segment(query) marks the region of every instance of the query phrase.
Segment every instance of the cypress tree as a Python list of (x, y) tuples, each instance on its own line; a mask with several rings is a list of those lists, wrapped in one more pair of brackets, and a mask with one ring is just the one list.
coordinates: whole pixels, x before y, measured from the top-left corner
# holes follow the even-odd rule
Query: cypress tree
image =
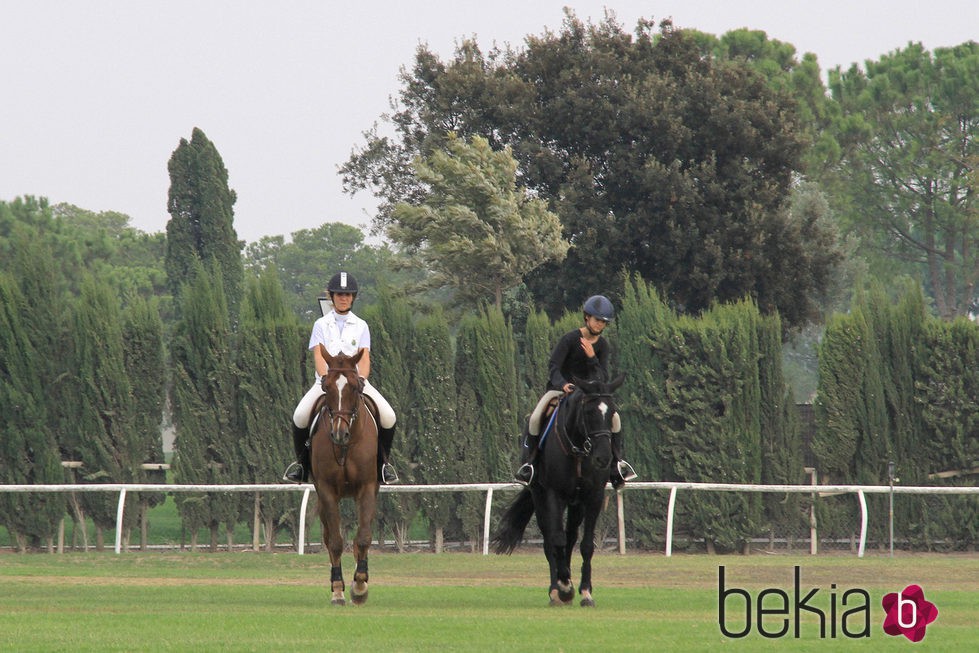
[[(979, 460), (979, 416), (975, 409), (975, 398), (979, 393), (979, 329), (964, 317), (950, 322), (933, 319), (925, 323), (924, 344), (917, 360), (916, 401), (921, 410), (922, 428), (921, 443), (916, 463), (905, 463), (900, 469), (902, 475), (913, 464), (920, 469), (920, 474), (944, 472), (960, 472), (946, 480), (939, 478), (929, 479), (928, 484), (975, 486), (974, 476), (962, 475), (961, 470), (972, 470)], [(958, 549), (974, 550), (979, 540), (979, 509), (973, 496), (950, 496), (929, 500), (927, 518), (922, 520), (922, 536), (929, 546), (937, 546), (936, 541), (943, 540)]]
[[(469, 462), (462, 444), (463, 435), (458, 426), (456, 407), (456, 388), (450, 332), (441, 308), (436, 305), (419, 319), (415, 327), (415, 336), (409, 355), (414, 399), (408, 418), (413, 422), (409, 430), (416, 435), (406, 445), (407, 458), (412, 461), (414, 482), (429, 484), (457, 483), (464, 475), (463, 471)], [(457, 493), (424, 493), (422, 497), (422, 504), (436, 552), (440, 552), (446, 536), (462, 537), (463, 533), (455, 516), (462, 499)]]
[[(64, 474), (60, 464), (60, 456), (54, 435), (48, 426), (45, 396), (45, 381), (41, 376), (40, 356), (33, 346), (23, 320), (27, 302), (12, 277), (0, 270), (0, 414), (4, 415), (0, 423), (0, 484), (43, 484), (64, 482)], [(0, 493), (0, 520), (10, 533), (19, 552), (24, 552), (29, 545), (45, 541), (51, 551), (53, 538), (65, 510), (65, 499), (60, 493), (44, 493), (37, 495), (14, 493)]]
[[(661, 453), (665, 440), (665, 432), (661, 425), (669, 407), (666, 395), (666, 366), (675, 316), (659, 298), (656, 290), (637, 276), (626, 280), (621, 309), (614, 322), (616, 346), (613, 351), (616, 368), (626, 373), (626, 380), (616, 395), (622, 421), (623, 438), (628, 460), (632, 463), (643, 481), (667, 480), (667, 465)], [(629, 505), (629, 535), (641, 545), (651, 547), (662, 542), (665, 529), (666, 495), (658, 492), (627, 493), (625, 500)]]
[[(36, 355), (31, 364), (34, 371), (42, 381), (45, 392), (34, 395), (35, 400), (43, 403), (42, 413), (47, 427), (43, 436), (53, 434), (59, 460), (79, 461), (77, 442), (79, 434), (72, 424), (74, 419), (65, 397), (70, 397), (72, 390), (69, 371), (60, 357), (51, 354), (62, 349), (67, 341), (65, 311), (66, 299), (64, 274), (59, 272), (59, 266), (49, 264), (54, 257), (50, 239), (34, 228), (34, 224), (48, 223), (51, 219), (50, 210), (45, 201), (41, 201), (40, 206), (34, 207), (32, 201), (19, 208), (28, 210), (30, 227), (13, 226), (9, 239), (10, 251), (5, 257), (19, 293), (25, 300), (20, 309), (21, 324)], [(83, 523), (76, 495), (66, 497), (53, 495), (45, 500), (47, 505), (71, 506), (76, 528)], [(53, 482), (66, 481), (64, 470), (51, 470)], [(68, 481), (77, 480), (70, 475)]]
[[(545, 389), (547, 384), (548, 362), (551, 350), (554, 344), (552, 336), (552, 324), (546, 313), (536, 310), (529, 313), (526, 323), (523, 343), (524, 353), (522, 357), (523, 365), (520, 371), (522, 386), (525, 390), (526, 399), (519, 404), (525, 409), (520, 413), (521, 427), (524, 422), (524, 416), (533, 410), (540, 395)], [(517, 399), (523, 399), (522, 395)]]
[[(239, 457), (243, 464), (244, 482), (257, 484), (277, 481), (284, 463), (293, 457), (290, 422), (299, 389), (303, 387), (303, 349), (306, 343), (296, 337), (298, 325), (296, 318), (286, 307), (285, 298), (274, 267), (269, 267), (260, 276), (249, 279), (243, 301), (240, 331), (240, 345), (236, 362), (238, 385), (236, 396), (240, 428), (238, 441)], [(297, 523), (295, 497), (286, 493), (267, 493), (257, 498), (254, 506), (264, 527), (266, 550), (271, 550), (275, 540), (275, 532), (284, 525)]]
[[(388, 401), (398, 416), (396, 436), (392, 448), (392, 461), (399, 470), (404, 470), (406, 479), (410, 480), (413, 466), (404, 464), (406, 458), (403, 453), (418, 436), (412, 429), (410, 390), (413, 386), (408, 360), (410, 348), (414, 339), (413, 332), (412, 313), (404, 299), (396, 296), (382, 287), (378, 292), (378, 301), (366, 309), (362, 315), (369, 324), (371, 332), (371, 367), (370, 382)], [(420, 496), (400, 493), (395, 495), (386, 495), (379, 501), (376, 525), (379, 532), (390, 526), (400, 547), (406, 541), (408, 529), (420, 506)]]
[[(679, 480), (698, 482), (752, 482), (758, 470), (760, 453), (757, 444), (756, 406), (751, 406), (757, 377), (753, 378), (743, 362), (751, 355), (751, 346), (737, 315), (737, 307), (720, 307), (699, 318), (681, 318), (678, 323), (681, 356), (671, 360), (668, 385), (673, 387), (675, 407), (666, 433), (664, 454), (668, 452), (673, 475)], [(747, 496), (725, 493), (714, 496), (698, 493), (683, 502), (680, 512), (682, 521), (704, 537), (710, 553), (717, 546), (729, 550), (743, 548), (755, 525), (758, 502)]]
[[(875, 337), (865, 310), (859, 304), (847, 315), (836, 315), (829, 320), (818, 350), (819, 372), (816, 397), (813, 405), (816, 427), (812, 449), (821, 483), (877, 483), (876, 474), (868, 474), (866, 461), (878, 455), (867, 446), (880, 436), (884, 415), (883, 392)], [(857, 523), (857, 511), (851, 502), (842, 502), (835, 498), (828, 498), (817, 503), (817, 518), (822, 536), (844, 537), (853, 535), (853, 524)]]
[[(131, 483), (141, 481), (144, 444), (135, 427), (135, 415), (132, 390), (126, 368), (123, 343), (121, 307), (108, 284), (86, 274), (73, 315), (69, 363), (75, 388), (72, 398), (75, 427), (80, 434), (79, 448), (82, 464), (82, 481), (94, 483)], [(112, 494), (99, 492), (86, 492), (81, 496), (87, 515), (95, 522), (99, 549), (103, 544), (103, 532), (112, 529), (116, 523), (117, 500)], [(123, 529), (130, 529), (138, 516), (136, 498), (128, 495)]]
[(236, 315), (242, 293), (243, 269), (241, 254), (243, 243), (238, 240), (233, 224), (236, 193), (228, 187), (228, 172), (216, 147), (199, 128), (194, 128), (190, 142), (182, 138), (168, 162), (170, 185), (168, 196), (168, 212), (170, 216), (166, 229), (165, 267), (172, 296), (178, 297), (182, 286), (194, 277), (194, 259), (200, 260), (206, 269), (215, 262), (220, 270), (227, 305), (232, 315)]
[[(234, 365), (231, 359), (231, 335), (221, 277), (216, 269), (206, 270), (197, 262), (193, 279), (186, 287), (181, 300), (181, 318), (176, 324), (171, 347), (173, 364), (173, 416), (176, 432), (173, 475), (176, 482), (186, 484), (226, 484), (235, 482), (238, 447), (235, 441)], [(240, 498), (233, 494), (202, 494), (180, 493), (174, 497), (185, 528), (191, 535), (191, 546), (196, 549), (198, 529), (209, 528), (212, 550), (216, 550), (218, 527), (224, 524), (230, 537), (239, 513)]]
[[(478, 371), (480, 317), (471, 313), (463, 316), (458, 328), (454, 363), (457, 393), (457, 417), (459, 444), (465, 456), (465, 465), (460, 468), (458, 483), (482, 482), (487, 479), (489, 467), (483, 438), (482, 403), (479, 395), (487, 389), (481, 386)], [(472, 493), (464, 493), (460, 499), (460, 505), (457, 513), (461, 527), (472, 543), (474, 551), (480, 538), (484, 503)]]
[[(765, 484), (796, 484), (803, 482), (804, 463), (798, 422), (795, 418), (791, 391), (785, 383), (782, 366), (781, 320), (775, 315), (761, 317), (758, 327), (759, 356), (758, 369), (760, 392), (761, 482)], [(765, 492), (762, 496), (764, 517), (772, 536), (776, 532), (794, 533), (803, 531), (805, 523), (800, 494), (777, 495)]]
[(510, 479), (516, 460), (511, 447), (506, 446), (512, 442), (514, 434), (519, 433), (518, 418), (516, 412), (516, 354), (513, 334), (500, 309), (488, 307), (480, 311), (480, 322), (477, 331), (477, 346), (476, 369), (481, 401), (480, 416), (481, 441), (487, 462), (486, 479)]
[(850, 315), (834, 315), (828, 322), (818, 351), (819, 361), (819, 377), (816, 397), (813, 405), (817, 428), (812, 447), (820, 477), (825, 482), (855, 482), (853, 465), (865, 422), (864, 397), (865, 362), (860, 353), (870, 336), (862, 312), (855, 311)]
[[(163, 464), (165, 460), (163, 451), (162, 430), (163, 411), (166, 399), (166, 364), (164, 348), (163, 323), (155, 303), (139, 297), (133, 297), (123, 313), (123, 339), (125, 368), (133, 390), (134, 435), (140, 440), (139, 448), (141, 455), (137, 456), (136, 462), (156, 464)], [(141, 493), (139, 497), (140, 545), (144, 550), (147, 544), (147, 513), (150, 508), (163, 502), (166, 496), (161, 493)], [(139, 482), (162, 483), (167, 479), (164, 471), (147, 471), (138, 469)]]

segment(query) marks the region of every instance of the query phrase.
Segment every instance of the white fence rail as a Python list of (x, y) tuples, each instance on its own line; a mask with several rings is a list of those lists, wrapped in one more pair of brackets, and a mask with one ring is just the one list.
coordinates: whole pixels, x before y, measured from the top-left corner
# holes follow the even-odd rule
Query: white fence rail
[[(665, 555), (672, 556), (674, 514), (678, 491), (770, 492), (787, 493), (804, 493), (812, 495), (855, 494), (860, 506), (860, 534), (857, 555), (862, 558), (865, 551), (868, 517), (866, 494), (973, 495), (979, 497), (979, 487), (882, 486), (838, 485), (774, 485), (662, 482), (632, 482), (616, 493), (619, 552), (625, 554), (625, 521), (624, 496), (630, 492), (654, 490), (669, 490)], [(306, 518), (309, 497), (314, 487), (310, 484), (297, 485), (287, 484), (198, 485), (159, 484), (40, 484), (36, 485), (0, 485), (0, 492), (29, 493), (60, 492), (119, 492), (116, 523), (115, 552), (121, 554), (125, 499), (128, 492), (302, 492), (300, 512), (298, 554), (304, 554), (306, 535)], [(489, 548), (492, 500), (495, 491), (518, 490), (522, 487), (515, 483), (477, 483), (467, 484), (381, 486), (381, 493), (486, 492), (483, 531), (483, 554), (488, 556)], [(810, 552), (816, 554), (815, 524), (813, 527)]]

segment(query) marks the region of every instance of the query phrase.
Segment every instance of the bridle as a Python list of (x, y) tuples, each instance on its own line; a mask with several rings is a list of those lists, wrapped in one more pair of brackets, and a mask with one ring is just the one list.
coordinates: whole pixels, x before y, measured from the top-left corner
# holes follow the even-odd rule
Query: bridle
[[(341, 369), (329, 372), (323, 376), (321, 383), (324, 394), (324, 399), (316, 417), (317, 421), (325, 414), (328, 420), (331, 441), (336, 445), (341, 447), (341, 465), (346, 453), (346, 448), (349, 444), (350, 434), (353, 429), (358, 417), (362, 401), (364, 385), (355, 372)], [(333, 408), (326, 397), (328, 388), (334, 384), (336, 377), (344, 376), (347, 382), (344, 386), (351, 388), (354, 393), (354, 398), (350, 409), (344, 410), (339, 408), (339, 400), (337, 409)], [(349, 381), (352, 375), (357, 379), (356, 383)]]
[[(585, 422), (585, 409), (587, 405), (599, 400), (607, 400), (609, 407), (609, 414), (614, 413), (611, 393), (598, 393), (592, 394), (581, 392), (578, 399), (578, 405), (574, 407), (575, 412), (574, 419), (576, 432), (585, 434), (581, 439), (580, 445), (573, 441), (566, 428), (555, 428), (559, 434), (559, 439), (566, 454), (574, 456), (579, 460), (590, 457), (594, 449), (594, 439), (605, 438), (611, 439), (612, 433), (608, 427), (589, 431)], [(559, 420), (554, 426), (558, 427)]]

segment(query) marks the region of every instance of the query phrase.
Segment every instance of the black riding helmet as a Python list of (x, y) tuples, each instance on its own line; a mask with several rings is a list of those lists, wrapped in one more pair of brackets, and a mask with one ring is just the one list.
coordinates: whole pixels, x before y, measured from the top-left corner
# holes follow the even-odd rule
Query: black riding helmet
[(588, 298), (583, 305), (583, 312), (596, 318), (609, 322), (613, 320), (615, 313), (614, 307), (611, 302), (607, 297), (600, 295), (596, 295)]
[(354, 295), (358, 294), (358, 285), (356, 279), (349, 273), (342, 271), (335, 274), (328, 283), (327, 290), (330, 294), (339, 292), (350, 293)]

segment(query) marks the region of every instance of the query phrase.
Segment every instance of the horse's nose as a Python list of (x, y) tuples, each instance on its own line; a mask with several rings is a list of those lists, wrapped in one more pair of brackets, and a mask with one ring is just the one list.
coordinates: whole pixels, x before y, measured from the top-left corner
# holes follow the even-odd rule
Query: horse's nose
[(350, 437), (350, 431), (346, 428), (339, 428), (334, 430), (333, 435), (333, 439), (336, 445), (345, 445), (349, 443)]
[(595, 466), (600, 468), (607, 467), (612, 464), (612, 452), (604, 447), (602, 447), (592, 453), (592, 457), (595, 461)]

